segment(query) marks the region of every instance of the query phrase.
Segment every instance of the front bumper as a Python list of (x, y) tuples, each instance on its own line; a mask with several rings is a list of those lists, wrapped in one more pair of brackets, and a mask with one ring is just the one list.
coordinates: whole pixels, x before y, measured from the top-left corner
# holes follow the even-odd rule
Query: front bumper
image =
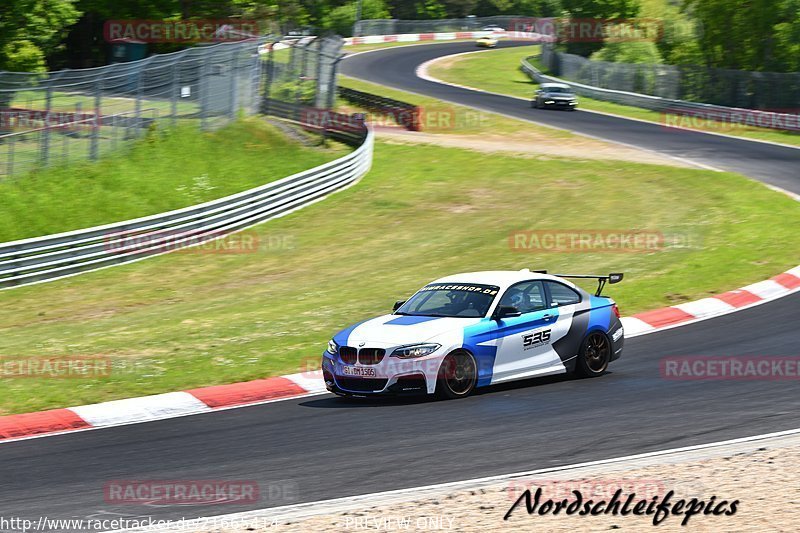
[(543, 100), (542, 102), (543, 106), (548, 107), (564, 109), (571, 109), (576, 108), (578, 103), (577, 100)]
[[(387, 355), (376, 365), (344, 364), (339, 357), (324, 352), (322, 358), (322, 370), (326, 387), (330, 392), (341, 395), (354, 396), (423, 394), (434, 394), (440, 366), (444, 357), (444, 353), (441, 349), (431, 355), (414, 359), (401, 359)], [(345, 367), (357, 367), (363, 371), (368, 371), (370, 375), (354, 376), (345, 374)]]

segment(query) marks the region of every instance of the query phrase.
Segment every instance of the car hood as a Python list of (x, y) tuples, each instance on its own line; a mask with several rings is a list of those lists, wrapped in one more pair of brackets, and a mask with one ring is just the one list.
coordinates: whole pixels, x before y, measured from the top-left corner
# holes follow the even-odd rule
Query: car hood
[(374, 347), (389, 347), (428, 341), (443, 335), (463, 338), (463, 331), (465, 327), (478, 323), (482, 318), (448, 318), (396, 315), (389, 314), (365, 321), (342, 331), (333, 338), (339, 345), (358, 346), (361, 342)]

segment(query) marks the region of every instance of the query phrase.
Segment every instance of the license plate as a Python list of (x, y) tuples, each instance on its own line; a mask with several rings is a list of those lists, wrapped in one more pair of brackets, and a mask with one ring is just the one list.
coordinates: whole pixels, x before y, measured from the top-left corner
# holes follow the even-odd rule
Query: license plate
[(348, 376), (371, 377), (375, 377), (376, 373), (375, 368), (366, 367), (346, 366), (342, 367), (343, 374)]

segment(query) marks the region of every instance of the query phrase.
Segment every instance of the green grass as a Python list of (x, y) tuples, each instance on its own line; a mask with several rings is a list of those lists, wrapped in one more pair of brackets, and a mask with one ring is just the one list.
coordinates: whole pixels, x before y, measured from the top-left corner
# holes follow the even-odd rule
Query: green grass
[[(235, 122), (212, 133), (203, 133), (194, 125), (179, 126), (174, 129), (152, 132), (129, 148), (121, 148), (95, 163), (83, 162), (50, 167), (0, 182), (0, 242), (72, 230), (168, 211), (236, 193), (329, 161), (345, 153), (343, 148), (323, 149), (306, 147), (290, 140), (262, 119), (253, 118)], [(54, 142), (53, 157), (58, 160), (58, 144)]]
[[(434, 77), (446, 81), (493, 92), (530, 99), (538, 86), (520, 69), (520, 60), (538, 53), (538, 45), (493, 50), (483, 53), (466, 55), (450, 60), (446, 59), (429, 66), (428, 73)], [(800, 134), (747, 126), (732, 125), (719, 122), (709, 121), (705, 124), (697, 124), (700, 130), (727, 134), (746, 138), (776, 142), (800, 146)], [(660, 112), (606, 102), (580, 96), (580, 108), (614, 114), (662, 124), (666, 121), (664, 115)], [(531, 63), (542, 71), (547, 70), (535, 60)], [(678, 125), (693, 126), (689, 123), (677, 121)]]
[[(0, 292), (0, 354), (7, 357), (110, 356), (114, 365), (111, 377), (94, 379), (0, 379), (0, 413), (13, 413), (94, 402), (296, 372), (316, 364), (329, 336), (357, 320), (389, 312), (391, 305), (433, 278), (456, 272), (492, 269), (546, 268), (555, 271), (625, 271), (626, 281), (607, 289), (625, 314), (702, 297), (763, 279), (800, 263), (800, 212), (795, 201), (735, 174), (630, 163), (508, 156), (426, 145), (377, 143), (372, 171), (357, 185), (292, 214), (253, 228), (261, 243), (258, 253), (226, 255), (173, 254), (41, 285)], [(519, 253), (508, 248), (508, 233), (522, 229), (573, 229), (577, 228), (640, 228), (689, 236), (694, 246), (644, 253)], [(236, 163), (217, 151), (219, 169)], [(253, 164), (238, 167), (241, 174), (261, 170)]]

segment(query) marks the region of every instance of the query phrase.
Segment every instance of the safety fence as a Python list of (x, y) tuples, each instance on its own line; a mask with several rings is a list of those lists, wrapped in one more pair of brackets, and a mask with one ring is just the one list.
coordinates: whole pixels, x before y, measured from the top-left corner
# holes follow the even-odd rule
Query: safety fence
[(673, 120), (676, 126), (680, 126), (682, 117), (689, 119), (700, 119), (725, 124), (739, 124), (786, 131), (800, 132), (800, 116), (796, 113), (783, 113), (731, 107), (672, 99), (626, 91), (605, 88), (572, 81), (545, 74), (533, 64), (531, 60), (538, 60), (540, 56), (531, 56), (522, 60), (521, 68), (536, 83), (549, 82), (568, 83), (576, 94), (590, 98), (662, 112), (667, 120)]
[(167, 120), (170, 124), (187, 123), (206, 129), (215, 128), (236, 118), (240, 113), (249, 114), (257, 112), (263, 65), (256, 51), (263, 40), (250, 40), (189, 48), (175, 53), (151, 56), (142, 60), (94, 68), (37, 73), (0, 72), (0, 177), (22, 174), (35, 168), (87, 159), (93, 160), (117, 148), (120, 142), (138, 138), (156, 120)]
[(674, 100), (698, 102), (730, 107), (796, 113), (800, 107), (800, 73), (756, 72), (706, 67), (698, 65), (638, 64), (590, 60), (582, 56), (561, 52), (547, 45), (543, 50), (540, 61), (547, 70), (555, 75), (578, 83), (606, 89), (643, 94)]
[(329, 135), (356, 146), (355, 150), (347, 155), (325, 164), (250, 190), (194, 206), (151, 216), (91, 228), (0, 244), (0, 289), (9, 288), (56, 279), (98, 269), (131, 262), (217, 239), (304, 206), (353, 183), (366, 173), (372, 162), (373, 136), (361, 117), (350, 117), (313, 108), (305, 108), (275, 101), (268, 106), (271, 114), (288, 117), (312, 130), (320, 130), (319, 117), (327, 117), (324, 128)]

